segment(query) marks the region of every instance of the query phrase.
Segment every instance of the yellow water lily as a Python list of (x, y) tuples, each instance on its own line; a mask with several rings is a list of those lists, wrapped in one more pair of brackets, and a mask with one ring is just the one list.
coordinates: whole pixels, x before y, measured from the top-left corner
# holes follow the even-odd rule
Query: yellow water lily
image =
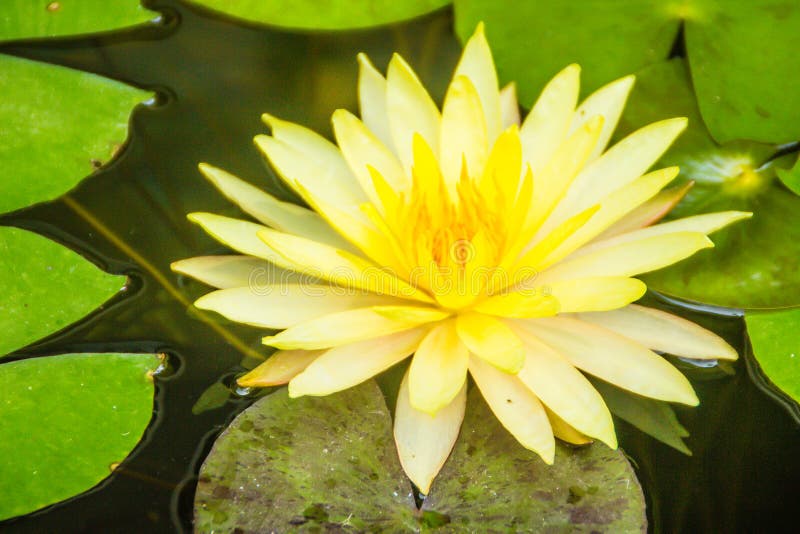
[(271, 133), (254, 139), (278, 174), (311, 208), (285, 203), (220, 169), (202, 163), (200, 170), (219, 190), (258, 222), (194, 212), (188, 217), (240, 255), (199, 257), (176, 262), (173, 269), (219, 288), (195, 303), (239, 322), (280, 331), (263, 339), (278, 351), (238, 382), (246, 387), (288, 384), (290, 396), (331, 394), (360, 383), (413, 355), (398, 395), (394, 431), (399, 457), (408, 476), (425, 494), (452, 449), (464, 415), (468, 373), (501, 423), (521, 444), (552, 464), (556, 437), (579, 444), (598, 439), (614, 449), (617, 445), (611, 414), (584, 372), (642, 396), (693, 406), (699, 402), (688, 380), (658, 352), (698, 359), (736, 359), (736, 351), (717, 335), (674, 315), (634, 304), (647, 289), (635, 276), (667, 266), (713, 245), (706, 235), (751, 214), (731, 211), (696, 216), (653, 225), (679, 201), (686, 188), (663, 189), (679, 174), (676, 167), (648, 171), (686, 126), (686, 118), (673, 118), (650, 124), (606, 149), (635, 80), (631, 75), (602, 87), (578, 105), (579, 66), (570, 64), (549, 83), (522, 122), (513, 84), (500, 90), (489, 46), (480, 26), (465, 47), (440, 110), (407, 63), (395, 54), (384, 78), (362, 54), (358, 87), (361, 117), (340, 109), (332, 115), (336, 144), (303, 127), (265, 114)]

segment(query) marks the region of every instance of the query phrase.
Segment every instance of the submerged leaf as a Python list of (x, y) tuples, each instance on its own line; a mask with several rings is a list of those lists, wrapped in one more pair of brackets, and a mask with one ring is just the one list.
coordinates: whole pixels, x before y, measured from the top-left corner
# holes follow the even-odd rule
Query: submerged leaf
[(106, 274), (76, 253), (43, 237), (25, 230), (9, 227), (0, 227), (0, 284), (3, 288), (3, 293), (0, 297), (0, 331), (4, 333), (0, 341), (0, 356), (23, 347), (49, 334), (59, 331), (97, 308), (119, 291), (125, 284), (125, 277)]
[(34, 203), (54, 199), (66, 192), (101, 165), (113, 158), (125, 141), (131, 109), (151, 96), (148, 92), (92, 74), (0, 54), (0, 123), (4, 124), (0, 132), (0, 213), (16, 210)]
[(420, 511), (415, 508), (411, 484), (403, 475), (392, 442), (391, 420), (378, 386), (372, 382), (326, 397), (306, 397), (290, 400), (285, 388), (261, 400), (240, 415), (218, 439), (201, 470), (195, 503), (195, 528), (199, 531), (272, 531), (352, 529), (356, 531), (415, 532), (437, 528), (440, 532), (532, 530), (641, 532), (645, 530), (644, 498), (630, 466), (621, 453), (600, 445), (574, 449), (559, 445), (554, 466), (548, 466), (532, 452), (524, 449), (497, 422), (476, 390), (472, 390), (461, 436)]
[(0, 520), (28, 513), (87, 490), (111, 474), (137, 444), (152, 417), (154, 386), (151, 374), (158, 366), (159, 360), (154, 355), (136, 354), (70, 354), (24, 360), (0, 365), (0, 496)]
[(776, 311), (747, 314), (745, 318), (747, 329), (752, 345), (754, 355), (761, 369), (771, 382), (787, 394), (796, 402), (800, 403), (800, 334), (797, 329), (800, 322), (800, 309)]
[(313, 29), (336, 30), (362, 28), (393, 23), (423, 15), (448, 5), (452, 0), (330, 0), (323, 2), (307, 0), (188, 0), (192, 3), (239, 18), (260, 23), (296, 29)]

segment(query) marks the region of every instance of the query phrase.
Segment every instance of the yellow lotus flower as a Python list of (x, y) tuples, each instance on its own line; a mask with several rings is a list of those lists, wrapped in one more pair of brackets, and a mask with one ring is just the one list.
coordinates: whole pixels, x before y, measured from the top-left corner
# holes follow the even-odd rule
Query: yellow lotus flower
[(254, 139), (278, 173), (313, 209), (283, 202), (220, 169), (202, 163), (204, 176), (261, 224), (202, 212), (188, 216), (218, 240), (243, 255), (190, 258), (173, 264), (175, 270), (220, 288), (195, 303), (239, 322), (282, 331), (263, 340), (280, 350), (238, 382), (246, 386), (269, 386), (288, 383), (290, 396), (331, 394), (366, 380), (414, 354), (397, 399), (394, 434), (405, 472), (425, 493), (452, 449), (464, 415), (468, 371), (500, 422), (524, 446), (553, 463), (556, 436), (579, 444), (596, 438), (614, 449), (617, 443), (610, 412), (583, 372), (650, 398), (696, 406), (698, 399), (686, 378), (656, 351), (697, 359), (736, 359), (736, 351), (717, 335), (681, 318), (634, 304), (647, 288), (634, 276), (667, 266), (713, 244), (706, 235), (751, 214), (725, 211), (652, 225), (678, 202), (686, 188), (661, 191), (679, 174), (675, 167), (646, 172), (686, 126), (686, 118), (673, 118), (648, 125), (605, 150), (635, 79), (631, 75), (602, 87), (577, 106), (580, 67), (568, 65), (547, 86), (521, 125), (513, 85), (500, 91), (490, 51), (481, 26), (465, 47), (440, 111), (407, 63), (395, 54), (384, 77), (361, 54), (359, 84), (361, 118), (340, 109), (332, 117), (337, 146), (304, 127), (264, 115), (273, 133)]

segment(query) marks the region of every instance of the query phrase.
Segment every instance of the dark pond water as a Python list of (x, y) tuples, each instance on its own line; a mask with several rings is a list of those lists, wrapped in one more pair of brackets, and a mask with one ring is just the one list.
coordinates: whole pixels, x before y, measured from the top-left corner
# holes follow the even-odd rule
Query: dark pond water
[[(216, 433), (251, 400), (233, 395), (224, 406), (193, 415), (192, 408), (204, 391), (217, 381), (230, 385), (248, 351), (262, 351), (259, 330), (222, 322), (214, 329), (185, 305), (207, 289), (179, 278), (168, 271), (169, 262), (192, 255), (220, 253), (222, 249), (184, 218), (188, 212), (201, 210), (233, 215), (237, 213), (195, 171), (198, 161), (207, 161), (256, 182), (286, 198), (292, 198), (260, 160), (251, 138), (264, 130), (259, 115), (265, 111), (329, 134), (329, 114), (337, 107), (355, 109), (356, 53), (365, 50), (378, 65), (385, 65), (395, 49), (409, 59), (434, 94), (440, 98), (459, 51), (447, 11), (393, 28), (337, 34), (296, 34), (238, 24), (164, 0), (149, 3), (164, 14), (164, 24), (108, 37), (53, 40), (2, 46), (0, 51), (91, 71), (158, 92), (155, 104), (134, 111), (130, 141), (120, 159), (83, 182), (68, 198), (3, 217), (2, 223), (30, 228), (73, 247), (112, 272), (128, 274), (132, 280), (129, 293), (79, 326), (21, 352), (20, 358), (72, 351), (162, 351), (168, 354), (169, 368), (158, 380), (155, 416), (143, 442), (110, 478), (90, 492), (37, 513), (0, 524), (2, 530), (17, 532), (169, 532), (189, 530), (195, 475)], [(732, 374), (716, 369), (688, 369), (702, 402), (700, 408), (681, 410), (679, 416), (691, 433), (692, 458), (682, 455), (620, 422), (621, 444), (635, 463), (649, 500), (650, 529), (657, 532), (779, 531), (796, 518), (800, 477), (800, 429), (787, 404), (763, 387), (754, 363), (747, 358), (735, 365)], [(681, 308), (681, 312), (719, 332), (745, 350), (741, 318)], [(662, 307), (674, 306), (656, 298)]]

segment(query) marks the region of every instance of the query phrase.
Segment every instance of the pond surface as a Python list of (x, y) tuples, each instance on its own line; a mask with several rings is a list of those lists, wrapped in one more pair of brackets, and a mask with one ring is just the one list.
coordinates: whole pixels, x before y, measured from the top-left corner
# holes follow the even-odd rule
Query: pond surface
[[(251, 141), (254, 134), (266, 132), (259, 115), (265, 111), (330, 135), (329, 116), (336, 107), (356, 108), (356, 52), (366, 51), (377, 65), (385, 65), (394, 50), (406, 56), (435, 96), (440, 99), (460, 49), (451, 31), (452, 21), (447, 11), (410, 23), (383, 29), (332, 34), (289, 33), (239, 24), (165, 0), (148, 5), (164, 13), (163, 24), (101, 38), (52, 40), (2, 46), (2, 52), (91, 71), (158, 92), (155, 101), (134, 111), (129, 143), (117, 161), (92, 175), (64, 199), (5, 216), (2, 223), (30, 228), (79, 250), (110, 272), (130, 275), (130, 290), (79, 326), (22, 351), (15, 359), (78, 351), (166, 352), (168, 366), (158, 379), (155, 416), (143, 442), (111, 477), (92, 491), (67, 502), (0, 525), (13, 532), (171, 532), (190, 529), (195, 475), (215, 435), (252, 400), (234, 393), (223, 406), (191, 410), (204, 392), (217, 381), (229, 386), (244, 369), (243, 360), (264, 351), (259, 330), (219, 320), (215, 329), (187, 304), (208, 290), (168, 271), (173, 260), (224, 251), (184, 216), (192, 211), (238, 214), (200, 175), (195, 166), (202, 160), (226, 169), (288, 199), (294, 198), (265, 166)], [(800, 427), (790, 404), (764, 386), (753, 360), (748, 355), (729, 369), (685, 367), (702, 401), (698, 409), (679, 409), (679, 417), (691, 434), (688, 444), (695, 454), (690, 458), (619, 422), (621, 445), (635, 463), (647, 497), (652, 532), (778, 531), (796, 519), (796, 484), (800, 477)], [(690, 309), (651, 295), (660, 307), (675, 309), (725, 336), (743, 354), (748, 354), (740, 316)]]

